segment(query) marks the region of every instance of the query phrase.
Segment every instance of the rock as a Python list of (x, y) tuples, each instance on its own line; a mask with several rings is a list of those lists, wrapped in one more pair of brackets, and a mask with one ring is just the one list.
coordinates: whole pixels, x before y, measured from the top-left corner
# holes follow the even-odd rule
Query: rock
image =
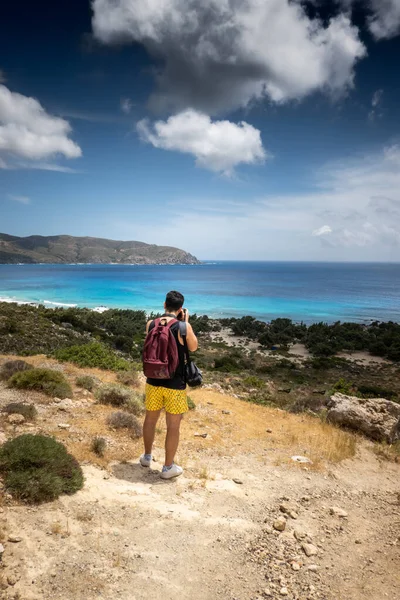
[(271, 597), (272, 595), (272, 593), (270, 589), (269, 588), (265, 588), (263, 592), (263, 595), (266, 597)]
[(4, 553), (5, 549), (3, 545), (3, 544), (0, 543), (0, 561), (1, 559), (1, 555)]
[(307, 536), (306, 532), (299, 528), (296, 528), (294, 531), (294, 536), (298, 542), (304, 540)]
[(304, 552), (308, 557), (313, 556), (318, 554), (318, 548), (312, 544), (308, 543), (302, 543), (302, 548)]
[(273, 430), (269, 428), (265, 430), (267, 431), (265, 432), (269, 433), (273, 433)]
[(278, 392), (285, 393), (291, 393), (291, 388), (278, 388)]
[(195, 433), (194, 435), (195, 437), (199, 437), (204, 438), (204, 439), (208, 437), (208, 433)]
[(10, 424), (17, 425), (23, 424), (25, 421), (25, 419), (23, 415), (19, 414), (12, 414), (8, 416), (8, 421)]
[(0, 432), (0, 445), (4, 444), (7, 440), (7, 439), (6, 435), (2, 432)]
[(287, 588), (286, 587), (282, 587), (280, 590), (280, 595), (285, 596), (287, 596), (289, 593)]
[(273, 526), (275, 530), (280, 531), (284, 531), (286, 527), (286, 519), (283, 517), (279, 517), (273, 522)]
[(330, 507), (330, 514), (338, 517), (345, 518), (348, 516), (348, 513), (344, 510), (338, 507)]
[(242, 485), (243, 483), (243, 481), (237, 478), (235, 478), (234, 477), (233, 482), (239, 485)]
[(8, 541), (12, 543), (18, 543), (22, 541), (22, 538), (20, 536), (14, 535), (9, 535), (8, 537)]
[(292, 519), (296, 520), (298, 518), (298, 514), (294, 511), (290, 511), (288, 514)]
[(70, 428), (71, 426), (70, 424), (62, 423), (58, 424), (58, 426), (60, 429), (66, 430)]
[(312, 564), (307, 566), (307, 570), (311, 571), (312, 572), (317, 572), (319, 570), (319, 566), (315, 564)]
[(292, 570), (297, 571), (299, 571), (301, 567), (299, 563), (295, 561), (294, 560), (291, 564), (291, 566)]
[(226, 410), (222, 410), (222, 414), (226, 415), (230, 415), (231, 413), (230, 411)]
[(291, 459), (292, 461), (304, 464), (312, 464), (312, 461), (308, 458), (303, 456), (295, 455), (291, 457)]
[(18, 577), (13, 573), (12, 573), (7, 576), (7, 581), (10, 586), (14, 586), (17, 582), (18, 581)]
[(330, 398), (327, 407), (328, 408), (327, 417), (328, 421), (337, 425), (341, 425), (361, 432), (369, 438), (379, 441), (384, 441), (392, 443), (400, 439), (400, 404), (384, 399), (379, 398), (375, 399), (364, 399), (337, 393)]
[(59, 398), (55, 397), (54, 399), (53, 397), (53, 402), (56, 403), (60, 403), (63, 401)]

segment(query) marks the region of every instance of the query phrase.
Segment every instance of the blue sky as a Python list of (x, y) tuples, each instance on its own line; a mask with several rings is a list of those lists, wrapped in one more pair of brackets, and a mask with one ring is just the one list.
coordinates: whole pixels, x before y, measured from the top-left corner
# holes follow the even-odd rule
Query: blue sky
[(87, 235), (179, 246), (204, 259), (400, 261), (400, 127), (399, 118), (400, 0), (340, 0), (334, 2), (271, 0), (100, 0), (61, 0), (57, 3), (46, 0), (38, 5), (32, 2), (4, 3), (0, 10), (0, 231), (16, 235)]

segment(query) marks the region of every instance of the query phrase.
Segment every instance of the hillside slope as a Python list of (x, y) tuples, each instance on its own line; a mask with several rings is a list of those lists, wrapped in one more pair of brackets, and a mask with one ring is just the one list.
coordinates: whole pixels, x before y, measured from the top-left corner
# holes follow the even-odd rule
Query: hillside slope
[[(7, 599), (120, 600), (261, 600), (265, 598), (299, 600), (378, 600), (396, 598), (399, 587), (399, 510), (398, 497), (399, 465), (380, 461), (372, 451), (373, 445), (358, 438), (355, 456), (344, 444), (349, 435), (309, 417), (249, 403), (204, 388), (190, 393), (198, 408), (185, 417), (178, 459), (186, 471), (178, 481), (164, 482), (158, 477), (162, 462), (165, 425), (162, 420), (156, 436), (154, 468), (144, 469), (136, 462), (142, 449), (141, 440), (132, 440), (128, 434), (107, 429), (105, 419), (114, 408), (96, 403), (93, 395), (74, 386), (74, 398), (60, 402), (36, 393), (13, 390), (0, 383), (0, 408), (8, 402), (34, 402), (39, 413), (36, 423), (14, 426), (1, 419), (5, 438), (29, 431), (50, 434), (63, 441), (85, 468), (85, 488), (76, 495), (30, 509), (0, 493), (3, 500), (0, 519), (1, 540), (5, 547), (1, 569), (3, 597)], [(71, 365), (60, 365), (44, 356), (29, 357), (33, 365), (62, 369), (72, 384), (82, 371)], [(105, 435), (108, 449), (103, 460), (89, 450), (93, 435)], [(294, 513), (286, 516), (286, 531), (278, 532), (272, 525), (288, 504)], [(313, 458), (312, 466), (293, 463), (290, 456), (303, 453)], [(106, 382), (115, 379), (115, 373), (86, 370)], [(316, 554), (307, 557), (302, 545), (313, 544)], [(341, 509), (340, 515), (331, 511), (331, 506)], [(59, 423), (69, 424), (69, 429), (59, 428)]]
[(198, 259), (185, 251), (174, 247), (151, 245), (136, 241), (119, 241), (90, 237), (76, 237), (67, 235), (18, 237), (0, 233), (0, 263), (7, 264), (29, 263), (27, 264), (44, 263), (60, 264), (64, 263), (137, 264), (201, 264)]

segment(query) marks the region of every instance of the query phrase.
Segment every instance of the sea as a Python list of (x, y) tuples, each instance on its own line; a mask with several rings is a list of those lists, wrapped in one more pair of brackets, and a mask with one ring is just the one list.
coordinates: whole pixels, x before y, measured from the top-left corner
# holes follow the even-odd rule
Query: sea
[(206, 261), (200, 265), (115, 265), (83, 264), (63, 265), (0, 265), (0, 301), (41, 304), (47, 307), (68, 306), (88, 307), (100, 311), (110, 308), (142, 309), (148, 312), (161, 310), (166, 292), (174, 289), (183, 293), (190, 313), (203, 314), (216, 318), (251, 315), (260, 320), (269, 321), (278, 317), (287, 317), (299, 323), (347, 321), (366, 323), (376, 320), (400, 322), (400, 264), (366, 263), (262, 262)]

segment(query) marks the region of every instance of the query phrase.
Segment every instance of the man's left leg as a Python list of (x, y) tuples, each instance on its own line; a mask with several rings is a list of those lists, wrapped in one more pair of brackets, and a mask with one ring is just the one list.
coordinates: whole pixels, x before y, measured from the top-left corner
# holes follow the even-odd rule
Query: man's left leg
[(165, 443), (165, 466), (170, 467), (174, 462), (175, 456), (178, 448), (180, 436), (180, 425), (184, 414), (174, 414), (166, 413), (166, 417), (167, 433)]

